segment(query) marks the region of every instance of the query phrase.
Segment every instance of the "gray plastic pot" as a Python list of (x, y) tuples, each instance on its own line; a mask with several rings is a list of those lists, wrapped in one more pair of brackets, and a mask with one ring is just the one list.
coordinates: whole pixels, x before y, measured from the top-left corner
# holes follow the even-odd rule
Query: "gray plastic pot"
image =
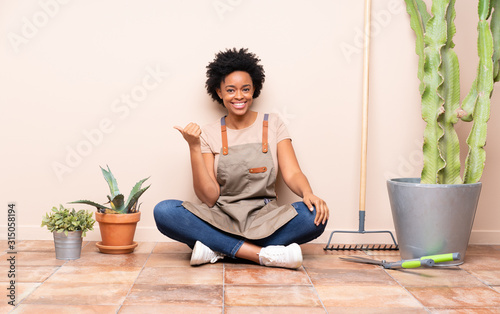
[(464, 261), (481, 189), (481, 183), (449, 185), (441, 184), (420, 184), (420, 178), (389, 179), (387, 183), (389, 196), (397, 239), (402, 259), (411, 259), (429, 255), (460, 252), (461, 259), (457, 261), (435, 264), (446, 266), (462, 264)]
[(65, 260), (70, 260), (79, 259), (81, 254), (82, 240), (82, 231), (73, 231), (68, 233), (67, 237), (64, 232), (61, 233), (53, 232), (54, 242), (56, 255), (56, 259)]

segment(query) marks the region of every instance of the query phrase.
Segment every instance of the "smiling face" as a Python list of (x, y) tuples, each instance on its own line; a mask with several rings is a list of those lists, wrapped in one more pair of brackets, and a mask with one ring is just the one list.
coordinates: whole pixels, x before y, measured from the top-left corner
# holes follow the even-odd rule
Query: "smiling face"
[(224, 105), (228, 111), (228, 115), (235, 115), (240, 116), (244, 115), (248, 112), (253, 100), (254, 89), (251, 77), (247, 72), (241, 71), (235, 71), (226, 76), (221, 84), (219, 89), (217, 89), (217, 93), (222, 100)]

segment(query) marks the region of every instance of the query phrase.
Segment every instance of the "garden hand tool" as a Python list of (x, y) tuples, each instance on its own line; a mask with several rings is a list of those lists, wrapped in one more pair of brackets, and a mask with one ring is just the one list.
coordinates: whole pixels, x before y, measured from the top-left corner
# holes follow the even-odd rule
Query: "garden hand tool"
[(398, 269), (402, 268), (406, 269), (422, 267), (431, 267), (438, 263), (452, 261), (460, 259), (460, 253), (449, 253), (447, 254), (443, 254), (427, 256), (415, 259), (403, 260), (395, 262), (387, 262), (384, 260), (381, 261), (357, 256), (352, 256), (348, 258), (340, 257), (340, 259), (349, 261), (362, 263), (373, 264), (382, 266), (386, 269)]

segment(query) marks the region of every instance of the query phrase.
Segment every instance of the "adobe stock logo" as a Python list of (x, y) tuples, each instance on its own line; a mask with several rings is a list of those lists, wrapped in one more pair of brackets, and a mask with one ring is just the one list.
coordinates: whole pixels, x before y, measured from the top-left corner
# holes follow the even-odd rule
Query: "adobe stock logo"
[[(377, 36), (386, 28), (391, 24), (393, 17), (400, 14), (405, 11), (404, 1), (400, 0), (392, 0), (388, 2), (386, 9), (381, 9), (376, 12), (371, 12), (371, 37), (373, 38)], [(340, 43), (340, 48), (347, 62), (350, 63), (353, 55), (357, 55), (362, 53), (364, 44), (364, 38), (366, 35), (361, 28), (357, 27), (354, 29), (355, 33), (351, 43), (345, 42)]]
[(398, 164), (396, 169), (396, 173), (389, 171), (385, 171), (384, 174), (385, 179), (387, 180), (395, 178), (414, 177), (420, 175), (419, 170), (420, 172), (423, 166), (422, 142), (418, 140), (414, 140), (414, 149), (406, 156), (398, 155)]
[[(74, 145), (66, 145), (66, 155), (63, 162), (53, 161), (51, 167), (59, 182), (63, 182), (63, 176), (71, 172), (83, 162), (84, 158), (88, 156), (93, 152), (94, 148), (102, 144), (106, 135), (112, 133), (116, 128), (114, 116), (101, 118), (96, 127), (89, 129), (84, 129), (81, 131), (83, 138)], [(168, 73), (162, 71), (158, 65), (154, 68), (150, 67), (146, 67), (146, 73), (142, 78), (141, 82), (131, 88), (129, 92), (121, 95), (111, 102), (110, 108), (113, 113), (118, 115), (118, 119), (123, 120), (130, 116), (132, 110), (137, 109), (148, 97), (151, 92), (160, 86), (169, 75)]]
[(57, 16), (60, 10), (61, 6), (67, 4), (70, 0), (41, 0), (38, 2), (40, 9), (34, 13), (30, 19), (25, 16), (21, 19), (21, 27), (19, 33), (11, 32), (7, 34), (8, 39), (15, 52), (19, 52), (21, 45), (25, 45), (29, 43), (29, 40), (37, 36), (40, 30), (48, 25), (49, 21)]
[(221, 21), (225, 19), (225, 14), (232, 11), (238, 6), (242, 3), (243, 0), (216, 0), (212, 2), (212, 5), (218, 16)]
[(276, 108), (278, 107), (273, 108), (271, 112), (274, 113), (276, 113), (278, 115), (285, 125), (289, 125), (291, 121), (296, 119), (296, 115), (288, 112), (288, 108), (287, 106), (283, 106), (280, 108)]

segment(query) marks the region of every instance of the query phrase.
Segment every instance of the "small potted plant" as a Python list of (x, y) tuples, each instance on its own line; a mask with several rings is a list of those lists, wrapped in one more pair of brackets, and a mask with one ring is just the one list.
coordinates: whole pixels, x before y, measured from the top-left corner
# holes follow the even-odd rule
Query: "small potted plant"
[(151, 185), (141, 189), (142, 184), (150, 177), (141, 180), (134, 185), (127, 200), (120, 192), (116, 180), (108, 166), (107, 170), (100, 167), (104, 177), (109, 187), (111, 195), (107, 195), (108, 201), (102, 205), (93, 201), (85, 200), (80, 200), (69, 203), (74, 204), (80, 203), (97, 207), (96, 218), (101, 234), (102, 242), (95, 243), (101, 253), (117, 254), (132, 253), (137, 245), (137, 243), (133, 241), (137, 224), (140, 219), (139, 203), (138, 202), (139, 198)]
[(54, 206), (49, 214), (48, 213), (43, 217), (41, 227), (46, 226), (48, 230), (53, 233), (56, 256), (57, 259), (67, 260), (80, 259), (82, 242), (82, 238), (86, 236), (86, 232), (93, 229), (95, 221), (92, 217), (92, 213), (84, 210), (75, 211), (75, 209), (64, 208), (62, 204), (59, 209)]

